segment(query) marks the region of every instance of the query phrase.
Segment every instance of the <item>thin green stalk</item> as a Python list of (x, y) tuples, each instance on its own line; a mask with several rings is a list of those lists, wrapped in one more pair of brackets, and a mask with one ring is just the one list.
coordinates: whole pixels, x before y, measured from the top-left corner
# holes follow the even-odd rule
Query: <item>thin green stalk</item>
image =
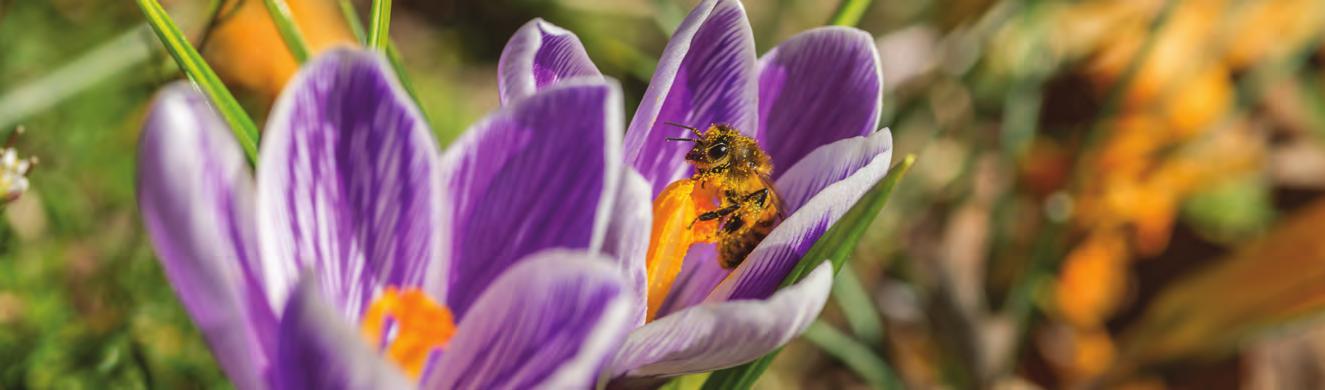
[(871, 3), (871, 0), (842, 0), (838, 7), (830, 19), (828, 25), (845, 26), (856, 26), (861, 19)]
[(391, 4), (391, 0), (374, 0), (370, 12), (370, 24), (368, 46), (371, 48), (384, 51), (389, 44), (389, 32)]
[(869, 345), (878, 345), (882, 343), (883, 333), (883, 326), (877, 309), (850, 262), (845, 262), (832, 287), (832, 294), (836, 302), (841, 309), (846, 321), (854, 336)]
[(343, 16), (346, 20), (346, 22), (350, 29), (352, 34), (360, 44), (367, 44), (366, 38), (366, 33), (357, 12), (354, 7), (353, 3), (349, 0), (340, 0), (338, 3)]
[(821, 321), (815, 321), (807, 329), (803, 335), (804, 339), (818, 346), (824, 352), (838, 359), (873, 387), (877, 389), (901, 389), (903, 385), (890, 366), (867, 346), (860, 343), (832, 326)]
[(7, 129), (33, 115), (46, 110), (110, 78), (118, 76), (148, 60), (151, 55), (150, 27), (145, 24), (140, 24), (70, 61), (55, 68), (49, 73), (22, 84), (3, 87), (7, 89), (0, 96), (0, 129)]
[(294, 20), (293, 16), (285, 0), (264, 0), (266, 7), (271, 18), (283, 40), (287, 48), (293, 56), (298, 64), (302, 64), (308, 59), (310, 51), (306, 42), (303, 36)]
[(211, 102), (232, 130), (251, 163), (256, 162), (257, 148), (259, 137), (258, 128), (215, 73), (206, 63), (165, 11), (156, 0), (136, 0), (156, 35), (187, 77), (198, 86)]

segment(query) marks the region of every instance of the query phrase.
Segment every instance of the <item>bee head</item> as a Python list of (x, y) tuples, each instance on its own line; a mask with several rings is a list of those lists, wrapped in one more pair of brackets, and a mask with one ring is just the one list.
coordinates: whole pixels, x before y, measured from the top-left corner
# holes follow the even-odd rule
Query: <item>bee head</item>
[(693, 164), (698, 171), (706, 171), (716, 168), (726, 169), (735, 174), (752, 173), (769, 164), (768, 159), (755, 140), (740, 133), (739, 129), (723, 124), (713, 124), (702, 133), (691, 127), (683, 127), (689, 129), (697, 138), (668, 138), (673, 141), (694, 142), (693, 147), (686, 153), (686, 160)]

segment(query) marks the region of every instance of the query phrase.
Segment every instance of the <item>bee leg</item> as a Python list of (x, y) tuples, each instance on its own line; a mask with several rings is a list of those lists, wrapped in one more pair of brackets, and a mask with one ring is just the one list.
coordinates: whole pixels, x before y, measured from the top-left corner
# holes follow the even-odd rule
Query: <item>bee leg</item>
[(738, 216), (733, 216), (724, 223), (722, 227), (723, 231), (729, 233), (733, 233), (741, 229), (744, 225), (744, 221)]
[(763, 188), (763, 189), (747, 194), (744, 198), (745, 201), (755, 201), (760, 208), (764, 207), (767, 201), (769, 194), (769, 188)]
[(739, 205), (733, 205), (728, 207), (707, 212), (700, 215), (690, 224), (691, 229), (694, 224), (700, 221), (707, 221), (721, 218), (730, 214), (739, 209)]

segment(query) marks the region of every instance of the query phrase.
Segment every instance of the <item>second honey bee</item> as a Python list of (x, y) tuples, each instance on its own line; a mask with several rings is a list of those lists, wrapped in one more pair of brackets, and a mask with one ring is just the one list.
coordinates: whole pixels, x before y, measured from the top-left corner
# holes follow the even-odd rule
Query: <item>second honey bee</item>
[(686, 160), (695, 167), (695, 172), (691, 178), (706, 190), (711, 190), (720, 201), (717, 208), (699, 215), (693, 223), (705, 223), (716, 220), (717, 228), (714, 237), (718, 247), (720, 265), (727, 269), (735, 268), (773, 228), (782, 218), (781, 201), (771, 185), (770, 176), (773, 168), (770, 157), (759, 146), (756, 140), (741, 134), (736, 128), (723, 124), (711, 124), (703, 133), (693, 127), (668, 123), (691, 131), (696, 138), (668, 138), (669, 141), (690, 142), (695, 144), (686, 155)]

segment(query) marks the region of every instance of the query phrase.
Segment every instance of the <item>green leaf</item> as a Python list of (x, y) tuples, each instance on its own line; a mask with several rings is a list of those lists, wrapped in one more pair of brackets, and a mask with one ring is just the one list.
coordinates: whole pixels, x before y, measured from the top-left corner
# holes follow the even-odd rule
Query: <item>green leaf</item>
[(883, 389), (901, 389), (903, 385), (890, 366), (867, 346), (859, 342), (830, 325), (819, 320), (810, 325), (803, 335), (805, 339), (820, 347), (820, 349), (841, 361), (873, 387)]
[(308, 59), (310, 51), (304, 38), (294, 20), (291, 12), (285, 0), (264, 0), (268, 12), (273, 21), (287, 48), (293, 56), (298, 64), (302, 64)]
[(835, 11), (828, 24), (839, 26), (856, 26), (872, 2), (869, 0), (843, 0)]
[(379, 50), (385, 50), (389, 43), (389, 35), (388, 35), (390, 20), (391, 0), (373, 0), (372, 7), (370, 13), (369, 47)]
[[(872, 187), (810, 248), (802, 259), (783, 281), (783, 287), (796, 283), (806, 276), (812, 270), (824, 261), (832, 261), (835, 272), (840, 271), (847, 258), (886, 203), (896, 186), (915, 162), (916, 157), (908, 154), (902, 161), (892, 167), (887, 175)], [(780, 348), (759, 359), (743, 365), (714, 372), (705, 383), (703, 389), (747, 389), (751, 387), (779, 352)]]
[(259, 137), (258, 128), (221, 81), (214, 71), (210, 68), (161, 6), (156, 0), (136, 0), (155, 33), (186, 76), (202, 90), (232, 130), (251, 163), (256, 162), (257, 148)]
[(366, 45), (367, 41), (366, 33), (357, 12), (354, 7), (353, 3), (349, 0), (339, 0), (339, 6), (343, 16), (353, 35), (358, 43)]
[(837, 276), (832, 288), (832, 294), (836, 302), (840, 307), (852, 334), (863, 342), (869, 344), (877, 344), (883, 341), (883, 326), (881, 322), (879, 313), (865, 288), (850, 263), (844, 263), (842, 269)]

